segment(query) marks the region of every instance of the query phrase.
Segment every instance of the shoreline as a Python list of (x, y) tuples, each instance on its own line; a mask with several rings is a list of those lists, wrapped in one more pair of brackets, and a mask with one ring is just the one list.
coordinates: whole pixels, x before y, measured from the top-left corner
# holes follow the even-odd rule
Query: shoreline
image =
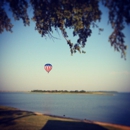
[(102, 95), (107, 96), (105, 95), (110, 96), (112, 96), (117, 93), (113, 93), (101, 92), (88, 92), (82, 93), (78, 92), (80, 93), (67, 92), (29, 92), (27, 93), (34, 94), (70, 94), (83, 95)]
[(126, 129), (130, 130), (130, 126), (121, 125), (112, 123), (104, 122), (97, 121), (85, 119), (72, 118), (70, 117), (60, 116), (49, 114), (45, 114), (38, 112), (34, 112), (35, 114), (40, 115), (44, 115), (56, 118), (67, 119), (71, 120), (80, 121), (82, 122), (95, 124), (102, 125), (113, 126), (119, 128), (125, 128), (123, 130), (125, 130), (126, 127)]
[[(62, 122), (81, 123), (85, 123), (86, 125), (90, 124), (88, 125), (92, 124), (91, 125), (96, 127), (96, 125), (102, 127), (107, 128), (107, 130), (112, 130), (110, 129), (119, 130), (117, 129), (122, 130), (130, 130), (130, 126), (121, 125), (115, 124), (104, 122), (94, 121), (85, 119), (83, 120), (75, 118), (66, 117), (64, 116), (60, 116), (48, 114), (44, 114), (39, 112), (35, 112), (23, 110), (12, 107), (4, 106), (0, 106), (0, 114), (1, 115), (3, 114), (2, 112), (6, 112), (5, 114), (7, 114), (2, 117), (4, 118), (8, 118), (6, 117), (10, 118), (8, 119), (13, 118), (11, 117), (15, 115), (16, 116), (16, 115), (19, 116), (21, 117), (14, 118), (13, 121), (16, 120), (17, 122), (17, 119), (26, 117), (24, 114), (24, 116), (20, 116), (22, 115), (23, 114), (27, 113), (26, 114), (30, 116), (30, 112), (31, 114), (32, 115), (36, 117), (34, 118), (45, 118), (43, 119), (47, 120), (45, 124), (43, 122), (42, 125), (44, 124), (44, 128), (45, 127), (47, 122), (51, 120), (52, 121), (53, 119), (53, 122), (57, 121)], [(14, 115), (9, 115), (11, 114), (10, 113), (11, 111)], [(20, 114), (18, 115), (17, 114), (17, 112), (21, 113), (21, 114), (21, 115)], [(4, 128), (2, 127), (1, 126), (1, 122), (0, 124), (0, 128)], [(2, 116), (0, 116), (0, 120), (1, 120), (1, 117)], [(29, 120), (25, 121), (28, 123), (27, 121)], [(58, 123), (57, 125), (59, 125)], [(66, 127), (68, 127), (67, 125)]]

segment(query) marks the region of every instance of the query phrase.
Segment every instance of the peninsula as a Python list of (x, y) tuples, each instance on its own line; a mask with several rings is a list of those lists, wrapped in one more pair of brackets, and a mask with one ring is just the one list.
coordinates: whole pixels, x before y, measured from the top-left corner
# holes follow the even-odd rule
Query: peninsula
[(91, 91), (79, 90), (81, 91), (77, 90), (70, 90), (72, 91), (64, 90), (33, 90), (30, 92), (37, 93), (48, 93), (61, 94), (106, 94), (104, 95), (109, 94), (111, 95), (119, 92), (116, 91)]

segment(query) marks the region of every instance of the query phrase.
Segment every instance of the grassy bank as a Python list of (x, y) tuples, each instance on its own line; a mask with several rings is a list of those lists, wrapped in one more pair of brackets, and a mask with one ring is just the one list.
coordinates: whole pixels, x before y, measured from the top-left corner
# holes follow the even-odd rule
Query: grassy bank
[(106, 123), (96, 122), (85, 120), (79, 120), (60, 117), (54, 116), (45, 115), (40, 113), (36, 113), (32, 112), (19, 110), (11, 107), (0, 106), (0, 130), (130, 130), (130, 127), (123, 126)]

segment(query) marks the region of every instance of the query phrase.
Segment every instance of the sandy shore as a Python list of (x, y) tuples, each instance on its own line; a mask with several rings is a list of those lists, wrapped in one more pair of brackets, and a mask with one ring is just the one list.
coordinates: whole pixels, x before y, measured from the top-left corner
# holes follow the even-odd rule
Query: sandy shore
[(37, 112), (25, 111), (10, 107), (0, 106), (0, 130), (22, 130), (20, 129), (33, 130), (130, 130), (130, 126), (126, 126), (114, 124), (102, 122), (94, 121), (86, 120), (88, 119), (82, 120), (73, 118), (69, 118), (64, 116), (60, 116), (45, 114)]
[(75, 119), (77, 118), (71, 118), (63, 116), (59, 116), (55, 115), (45, 114), (38, 112), (33, 112), (37, 115), (44, 115), (56, 118), (67, 119), (71, 120), (78, 121), (86, 123), (97, 124), (103, 126), (108, 126), (113, 127), (120, 130), (130, 130), (130, 126), (127, 126), (115, 124), (104, 122), (93, 121), (85, 119), (86, 120)]

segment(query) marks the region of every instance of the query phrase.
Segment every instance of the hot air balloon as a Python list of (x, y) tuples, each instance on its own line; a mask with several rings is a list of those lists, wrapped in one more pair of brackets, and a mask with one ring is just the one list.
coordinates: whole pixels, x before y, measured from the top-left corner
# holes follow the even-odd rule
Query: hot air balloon
[(46, 64), (45, 63), (44, 68), (49, 74), (50, 70), (51, 72), (52, 66), (51, 64)]

